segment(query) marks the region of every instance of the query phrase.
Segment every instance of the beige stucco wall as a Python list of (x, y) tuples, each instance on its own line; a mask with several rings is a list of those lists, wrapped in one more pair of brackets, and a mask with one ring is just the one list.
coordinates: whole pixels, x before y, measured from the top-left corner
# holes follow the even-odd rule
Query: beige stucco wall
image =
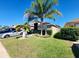
[(52, 36), (53, 36), (58, 32), (60, 31), (60, 28), (57, 28), (53, 26), (51, 27), (52, 31)]

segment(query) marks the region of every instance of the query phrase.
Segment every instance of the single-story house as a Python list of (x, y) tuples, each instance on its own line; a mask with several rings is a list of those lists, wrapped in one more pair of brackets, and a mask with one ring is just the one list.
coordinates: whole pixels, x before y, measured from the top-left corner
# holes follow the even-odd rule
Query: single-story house
[(73, 26), (78, 27), (79, 27), (79, 18), (75, 19), (72, 21), (68, 22), (63, 26), (66, 27), (75, 27)]
[(49, 22), (43, 22), (42, 24), (42, 28), (41, 26), (41, 22), (37, 22), (39, 23), (32, 23), (34, 24), (30, 25), (30, 29), (35, 30), (39, 30), (43, 29), (44, 31), (44, 29), (48, 30), (52, 29), (52, 27), (60, 29), (60, 26), (48, 23)]
[(59, 32), (61, 27), (57, 25), (51, 24), (47, 22), (43, 22), (42, 24), (42, 28), (41, 26), (41, 22), (36, 23), (38, 22), (34, 23), (31, 25), (30, 24), (30, 29), (33, 30), (41, 30), (42, 29), (43, 30), (43, 34), (45, 34), (47, 30), (52, 30), (53, 31), (52, 35), (53, 35), (58, 32)]

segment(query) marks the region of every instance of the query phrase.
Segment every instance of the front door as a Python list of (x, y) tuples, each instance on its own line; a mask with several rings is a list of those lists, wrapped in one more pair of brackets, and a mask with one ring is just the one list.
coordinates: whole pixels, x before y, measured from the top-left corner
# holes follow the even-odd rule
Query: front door
[(38, 23), (34, 23), (34, 30), (38, 30)]

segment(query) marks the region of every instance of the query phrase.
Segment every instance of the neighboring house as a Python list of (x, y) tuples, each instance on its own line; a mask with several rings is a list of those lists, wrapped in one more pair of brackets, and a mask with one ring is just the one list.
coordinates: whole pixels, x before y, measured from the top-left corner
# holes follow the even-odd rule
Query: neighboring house
[(2, 26), (1, 28), (0, 26), (0, 31), (4, 30), (11, 27), (7, 26)]
[(73, 21), (69, 22), (66, 23), (64, 27), (79, 27), (79, 18), (75, 19)]

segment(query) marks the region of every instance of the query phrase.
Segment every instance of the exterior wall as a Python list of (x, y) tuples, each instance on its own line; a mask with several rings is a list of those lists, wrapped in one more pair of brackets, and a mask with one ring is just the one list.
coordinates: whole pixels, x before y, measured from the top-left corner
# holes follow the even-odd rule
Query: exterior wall
[(69, 22), (67, 23), (66, 23), (64, 27), (74, 27), (75, 25), (75, 23), (73, 22)]
[(79, 27), (79, 18), (75, 19), (70, 22), (68, 22), (63, 26), (66, 27)]
[(38, 27), (38, 31), (39, 30), (43, 29), (41, 30), (47, 30), (48, 29), (47, 25), (42, 25), (42, 29), (40, 24)]
[(79, 27), (79, 23), (78, 23), (74, 25), (77, 27)]
[(53, 34), (52, 32), (52, 36), (61, 30), (59, 29), (61, 28), (58, 28), (53, 26), (51, 27)]
[(74, 23), (70, 22), (68, 23), (66, 23), (64, 27), (79, 27), (79, 23), (72, 22)]
[(34, 30), (34, 26), (30, 26), (30, 30)]

